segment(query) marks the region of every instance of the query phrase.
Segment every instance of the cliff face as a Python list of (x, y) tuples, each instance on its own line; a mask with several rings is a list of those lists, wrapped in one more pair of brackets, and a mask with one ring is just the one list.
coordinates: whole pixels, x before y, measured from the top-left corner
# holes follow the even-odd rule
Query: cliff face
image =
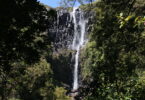
[[(72, 88), (73, 78), (73, 72), (74, 68), (75, 58), (76, 51), (75, 50), (71, 50), (71, 45), (73, 41), (74, 35), (74, 24), (72, 14), (68, 9), (63, 9), (63, 8), (61, 9), (56, 9), (57, 15), (56, 20), (52, 22), (52, 24), (48, 31), (51, 35), (51, 37), (53, 41), (52, 43), (53, 47), (53, 59), (50, 61), (52, 66), (53, 71), (55, 74), (54, 73), (54, 78), (64, 84), (59, 84), (67, 87)], [(94, 17), (94, 13), (86, 11), (83, 12), (85, 19), (88, 19), (88, 22), (85, 29), (87, 34), (90, 32), (92, 26), (91, 26), (93, 22), (92, 20)], [(79, 22), (80, 18), (79, 19), (80, 15), (79, 11), (76, 11), (75, 15), (76, 17), (76, 21)], [(81, 28), (80, 26), (76, 27), (78, 28), (78, 34), (80, 30), (81, 30)], [(79, 75), (79, 80), (81, 80), (81, 78), (80, 74)], [(81, 70), (79, 66), (79, 73), (80, 73), (80, 70)], [(84, 37), (87, 38), (89, 37)]]
[(57, 17), (56, 18), (52, 23), (51, 28), (48, 30), (51, 36), (51, 38), (53, 41), (52, 43), (53, 47), (53, 51), (52, 58), (54, 58), (50, 61), (52, 66), (52, 69), (55, 74), (54, 73), (54, 77), (59, 83), (63, 83), (57, 85), (62, 85), (68, 88), (70, 88), (71, 84), (73, 80), (73, 74), (72, 55), (72, 51), (67, 49), (72, 41), (73, 37), (73, 25), (72, 21), (70, 17), (70, 13), (65, 9), (55, 9), (57, 13)]
[(63, 49), (68, 48), (71, 42), (72, 42), (73, 36), (73, 31), (74, 33), (73, 26), (75, 25), (73, 25), (71, 17), (70, 18), (70, 13), (65, 9), (59, 9), (61, 10), (57, 10), (57, 17), (56, 21), (51, 24), (53, 24), (51, 28), (49, 29), (49, 33), (50, 32), (53, 39), (54, 52), (55, 51), (59, 51), (59, 49)]
[[(53, 38), (53, 44), (54, 48), (53, 50), (57, 52), (60, 50), (58, 49), (66, 49), (70, 48), (70, 44), (72, 43), (74, 35), (74, 26), (73, 19), (71, 15), (71, 11), (67, 10), (69, 9), (59, 8), (61, 9), (56, 9), (57, 15), (57, 17), (55, 21), (51, 23), (53, 24), (52, 25), (50, 29), (49, 27), (49, 32), (51, 35), (52, 40)], [(88, 29), (85, 29), (89, 32), (87, 32), (88, 34), (91, 29), (93, 21), (92, 21), (94, 17), (94, 13), (93, 12), (85, 11), (84, 13), (86, 18), (88, 19), (88, 23), (86, 28)], [(79, 16), (79, 12), (78, 14), (75, 16)]]

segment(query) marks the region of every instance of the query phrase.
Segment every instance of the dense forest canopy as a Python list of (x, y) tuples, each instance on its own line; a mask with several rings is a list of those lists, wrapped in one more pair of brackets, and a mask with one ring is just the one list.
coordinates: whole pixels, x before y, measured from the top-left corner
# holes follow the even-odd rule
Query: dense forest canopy
[[(100, 0), (96, 1), (90, 0), (77, 0), (81, 3), (80, 9), (87, 13), (91, 14), (92, 20), (91, 24), (91, 28), (88, 34), (89, 40), (86, 45), (81, 51), (80, 56), (80, 71), (82, 86), (78, 90), (79, 94), (74, 98), (77, 100), (145, 100), (145, 52), (145, 0)], [(63, 85), (66, 84), (69, 77), (66, 73), (70, 73), (70, 70), (65, 67), (71, 64), (67, 61), (72, 59), (70, 57), (74, 52), (67, 50), (62, 50), (60, 54), (58, 53), (54, 54), (53, 50), (54, 46), (53, 44), (54, 40), (49, 30), (57, 20), (57, 12), (59, 9), (52, 8), (40, 3), (36, 0), (1, 0), (0, 3), (0, 69), (0, 100), (69, 100), (72, 98), (66, 95), (69, 90)], [(62, 0), (63, 7), (73, 6), (76, 0)]]

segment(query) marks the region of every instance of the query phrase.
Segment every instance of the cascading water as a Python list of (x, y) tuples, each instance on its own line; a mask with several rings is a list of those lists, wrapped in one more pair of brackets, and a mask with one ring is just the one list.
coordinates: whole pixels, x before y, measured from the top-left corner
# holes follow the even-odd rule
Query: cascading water
[[(79, 87), (79, 77), (78, 73), (79, 73), (78, 69), (79, 65), (79, 60), (80, 50), (83, 46), (85, 43), (87, 39), (86, 38), (86, 32), (88, 29), (86, 31), (86, 25), (88, 26), (88, 19), (89, 21), (87, 14), (84, 12), (80, 10), (82, 9), (76, 8), (74, 7), (72, 12), (70, 12), (66, 9), (59, 9), (57, 12), (57, 21), (53, 23), (51, 30), (50, 28), (49, 31), (52, 35), (53, 40), (54, 38), (53, 46), (54, 44), (54, 53), (60, 53), (61, 55), (61, 50), (67, 50), (67, 49), (71, 51), (73, 50), (75, 51), (75, 55), (73, 57), (74, 65), (71, 64), (65, 67), (66, 68), (70, 71), (69, 73), (69, 75), (71, 71), (72, 74), (69, 76), (71, 77), (69, 77), (68, 73), (64, 76), (70, 79), (69, 81), (66, 81), (66, 78), (64, 78), (63, 82), (68, 85), (72, 84), (72, 93), (75, 93), (76, 93)], [(72, 66), (74, 66), (74, 70), (72, 70)], [(72, 57), (72, 55), (69, 56)], [(71, 75), (72, 75), (74, 76), (72, 77)], [(74, 81), (73, 82), (73, 83), (70, 82)], [(60, 77), (61, 79), (61, 74)], [(67, 74), (68, 76), (66, 76)], [(76, 94), (72, 94), (74, 95)], [(71, 63), (71, 60), (70, 61)]]
[(71, 45), (71, 49), (76, 51), (75, 58), (74, 71), (73, 75), (74, 73), (73, 82), (73, 91), (77, 90), (79, 86), (78, 81), (78, 72), (79, 60), (79, 56), (81, 47), (85, 44), (86, 40), (85, 37), (86, 29), (86, 25), (87, 21), (84, 17), (84, 13), (78, 8), (73, 8), (73, 11), (71, 13), (72, 19), (73, 17), (74, 29), (74, 35), (73, 40)]

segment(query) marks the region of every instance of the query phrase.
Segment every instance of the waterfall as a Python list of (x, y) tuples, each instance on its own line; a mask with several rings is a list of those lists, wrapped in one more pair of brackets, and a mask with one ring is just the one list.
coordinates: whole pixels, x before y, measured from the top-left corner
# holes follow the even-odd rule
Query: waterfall
[(79, 59), (80, 51), (81, 47), (85, 44), (86, 40), (85, 38), (86, 30), (86, 25), (87, 21), (84, 17), (84, 13), (78, 8), (73, 8), (73, 11), (71, 12), (71, 16), (73, 20), (74, 28), (74, 35), (73, 40), (71, 45), (71, 49), (76, 51), (75, 56), (74, 72), (73, 75), (74, 73), (73, 78), (73, 89), (74, 91), (78, 89), (79, 85), (78, 80), (78, 73)]
[[(86, 12), (84, 12), (80, 9), (76, 7), (74, 7), (72, 12), (70, 12), (66, 9), (58, 9), (57, 12), (57, 19), (49, 30), (49, 34), (50, 32), (52, 36), (51, 38), (53, 38), (54, 52), (55, 53), (61, 54), (61, 51), (69, 49), (68, 50), (69, 52), (73, 50), (75, 52), (73, 56), (71, 53), (70, 57), (72, 57), (74, 62), (66, 67), (70, 72), (66, 73), (72, 74), (70, 76), (70, 78), (68, 74), (68, 76), (63, 76), (68, 78), (69, 77), (69, 79), (68, 81), (64, 80), (63, 81), (65, 84), (70, 85), (71, 83), (72, 87), (72, 91), (74, 91), (78, 90), (79, 86), (79, 77), (78, 73), (79, 73), (78, 69), (79, 65), (80, 52), (81, 48), (85, 45), (87, 39), (86, 38), (86, 31), (88, 31), (88, 27), (87, 28), (86, 30), (86, 26), (88, 26), (88, 25), (88, 19), (90, 23), (90, 21)], [(72, 60), (70, 59), (69, 61), (71, 62)], [(73, 84), (72, 82), (73, 80)], [(75, 68), (72, 68), (73, 67)], [(61, 75), (60, 76), (61, 78)]]

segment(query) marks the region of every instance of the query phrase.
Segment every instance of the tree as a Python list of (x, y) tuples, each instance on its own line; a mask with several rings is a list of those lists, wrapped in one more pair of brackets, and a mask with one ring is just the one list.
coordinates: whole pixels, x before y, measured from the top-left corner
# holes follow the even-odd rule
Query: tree
[(140, 67), (144, 68), (144, 63), (141, 61), (143, 60), (145, 56), (143, 52), (144, 52), (145, 45), (142, 44), (145, 40), (142, 35), (143, 33), (144, 35), (144, 29), (141, 27), (135, 26), (134, 28), (135, 23), (134, 22), (136, 17), (126, 17), (127, 23), (124, 27), (119, 27), (120, 25), (119, 21), (117, 17), (121, 12), (125, 16), (129, 16), (135, 13), (136, 15), (136, 12), (132, 10), (133, 9), (134, 0), (130, 0), (126, 3), (123, 3), (127, 1), (125, 0), (120, 1), (114, 0), (101, 0), (103, 1), (97, 3), (96, 5), (96, 9), (94, 9), (96, 15), (95, 17), (93, 29), (91, 33), (90, 34), (90, 40), (86, 47), (84, 51), (85, 51), (82, 55), (82, 59), (81, 63), (82, 69), (82, 75), (84, 82), (84, 87), (82, 87), (81, 92), (80, 94), (87, 100), (102, 99), (106, 100), (110, 100), (114, 99), (119, 100), (121, 99), (126, 100), (130, 99), (132, 100), (137, 99), (137, 100), (141, 99), (139, 98), (144, 99), (143, 93), (142, 89), (140, 90), (136, 88), (141, 86), (143, 88), (145, 87), (140, 85), (139, 86), (138, 81), (139, 77), (136, 71)]
[(24, 62), (27, 64), (32, 64), (39, 61), (42, 54), (44, 54), (47, 49), (47, 53), (51, 50), (48, 48), (50, 44), (49, 35), (46, 31), (50, 23), (50, 20), (53, 20), (50, 14), (44, 7), (37, 2), (37, 0), (3, 0), (5, 1), (0, 1), (0, 28), (1, 26), (0, 35), (0, 91), (1, 99), (3, 100), (7, 100), (7, 98), (12, 87), (9, 87), (8, 84), (13, 84), (8, 82), (9, 78), (9, 77), (13, 77), (15, 76), (11, 76), (11, 72), (14, 68), (13, 64), (15, 63)]

